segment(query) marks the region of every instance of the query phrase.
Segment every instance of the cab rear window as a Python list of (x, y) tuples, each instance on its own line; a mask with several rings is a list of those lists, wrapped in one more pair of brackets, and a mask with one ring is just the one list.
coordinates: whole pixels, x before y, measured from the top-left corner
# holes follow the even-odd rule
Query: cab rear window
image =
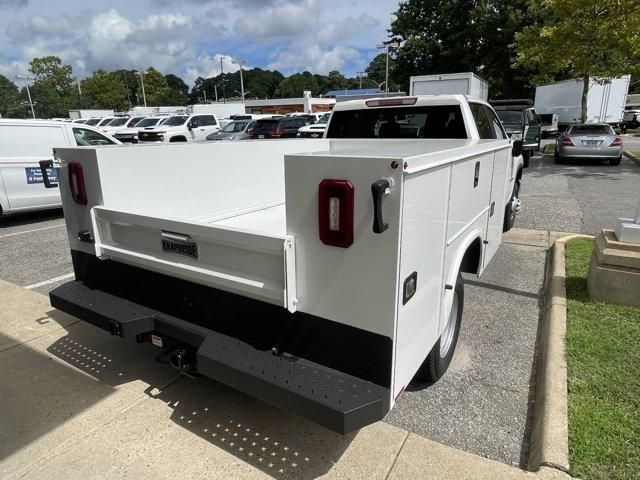
[(369, 108), (364, 110), (334, 111), (327, 134), (327, 138), (455, 138), (464, 139), (468, 138), (463, 119), (460, 105), (442, 105), (440, 106)]

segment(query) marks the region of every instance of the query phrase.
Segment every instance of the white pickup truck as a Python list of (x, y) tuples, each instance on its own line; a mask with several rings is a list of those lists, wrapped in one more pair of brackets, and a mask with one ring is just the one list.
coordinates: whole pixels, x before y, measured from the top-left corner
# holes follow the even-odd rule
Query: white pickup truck
[(178, 115), (170, 116), (159, 125), (142, 128), (138, 131), (138, 139), (139, 143), (162, 143), (185, 142), (200, 141), (205, 140), (207, 136), (220, 130), (220, 122), (215, 114), (195, 114), (191, 115)]
[[(120, 337), (152, 343), (162, 349), (176, 368), (205, 375), (269, 403), (307, 417), (342, 434), (383, 418), (415, 375), (435, 381), (446, 372), (455, 349), (462, 316), (464, 289), (461, 272), (481, 274), (499, 247), (503, 226), (503, 214), (517, 175), (512, 165), (522, 146), (507, 139), (487, 104), (460, 96), (385, 98), (336, 106), (326, 135), (356, 138), (197, 143), (172, 146), (132, 146), (54, 149), (60, 168), (59, 179), (76, 279), (50, 292), (51, 305)], [(498, 138), (478, 138), (486, 122)], [(461, 137), (453, 139), (428, 139), (437, 133)]]

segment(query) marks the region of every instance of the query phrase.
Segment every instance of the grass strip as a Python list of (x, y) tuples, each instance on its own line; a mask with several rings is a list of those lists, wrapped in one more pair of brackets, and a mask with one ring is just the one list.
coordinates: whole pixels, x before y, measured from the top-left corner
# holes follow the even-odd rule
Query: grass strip
[(566, 243), (567, 330), (566, 347), (568, 370), (568, 390), (569, 438), (571, 474), (587, 480), (596, 479), (640, 479), (640, 309), (592, 301), (589, 297), (587, 289), (587, 272), (594, 241), (590, 239), (573, 239)]

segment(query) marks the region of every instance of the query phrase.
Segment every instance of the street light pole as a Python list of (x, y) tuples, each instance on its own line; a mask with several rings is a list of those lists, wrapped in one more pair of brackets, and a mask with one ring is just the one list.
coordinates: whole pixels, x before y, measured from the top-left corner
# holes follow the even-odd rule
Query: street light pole
[(16, 75), (16, 78), (25, 80), (28, 96), (29, 101), (33, 119), (36, 119), (35, 115), (33, 103), (32, 98), (30, 94), (29, 84), (28, 81), (31, 80), (35, 80), (35, 77), (32, 77), (24, 75)]
[(398, 40), (392, 39), (377, 45), (377, 49), (386, 49), (386, 62), (385, 85), (385, 96), (388, 96), (389, 90), (389, 66), (390, 48), (397, 48), (400, 46), (400, 42)]
[(245, 99), (245, 95), (243, 83), (243, 70), (242, 65), (248, 63), (244, 60), (234, 60), (233, 63), (238, 64), (240, 68), (240, 75), (241, 91), (241, 95), (242, 101), (244, 104)]

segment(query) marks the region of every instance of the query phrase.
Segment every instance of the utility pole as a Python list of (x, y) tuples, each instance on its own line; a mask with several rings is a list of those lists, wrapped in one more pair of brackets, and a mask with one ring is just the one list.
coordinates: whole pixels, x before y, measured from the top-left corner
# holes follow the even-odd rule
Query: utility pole
[(362, 89), (362, 76), (366, 73), (363, 71), (359, 71), (361, 72), (356, 72), (357, 75), (359, 79), (359, 88)]
[(223, 59), (227, 57), (222, 56), (220, 57), (221, 71), (222, 84), (223, 92), (223, 103), (226, 103), (226, 96), (224, 78), (223, 63)]
[(29, 80), (35, 80), (35, 77), (33, 77), (25, 75), (16, 75), (16, 78), (25, 80), (28, 96), (30, 106), (32, 114), (33, 119), (36, 119), (35, 115), (33, 103), (32, 98), (30, 94), (29, 84)]
[(217, 84), (214, 84), (215, 100), (216, 104), (218, 101)]
[(238, 64), (240, 67), (240, 75), (241, 91), (241, 95), (242, 101), (244, 104), (245, 99), (245, 95), (243, 83), (243, 70), (242, 66), (248, 62), (244, 60), (233, 60), (233, 63)]
[(401, 42), (395, 39), (391, 39), (375, 46), (379, 49), (386, 49), (386, 62), (385, 85), (385, 96), (388, 96), (389, 90), (389, 68), (390, 48), (398, 48)]
[(138, 71), (134, 71), (134, 73), (138, 74), (140, 76), (143, 98), (144, 107), (147, 107), (146, 96), (145, 92), (143, 75), (142, 73)]
[(131, 102), (129, 86), (128, 87), (127, 72), (125, 68), (123, 71), (123, 72), (125, 83), (125, 84), (127, 91), (127, 97), (130, 110), (132, 106)]

